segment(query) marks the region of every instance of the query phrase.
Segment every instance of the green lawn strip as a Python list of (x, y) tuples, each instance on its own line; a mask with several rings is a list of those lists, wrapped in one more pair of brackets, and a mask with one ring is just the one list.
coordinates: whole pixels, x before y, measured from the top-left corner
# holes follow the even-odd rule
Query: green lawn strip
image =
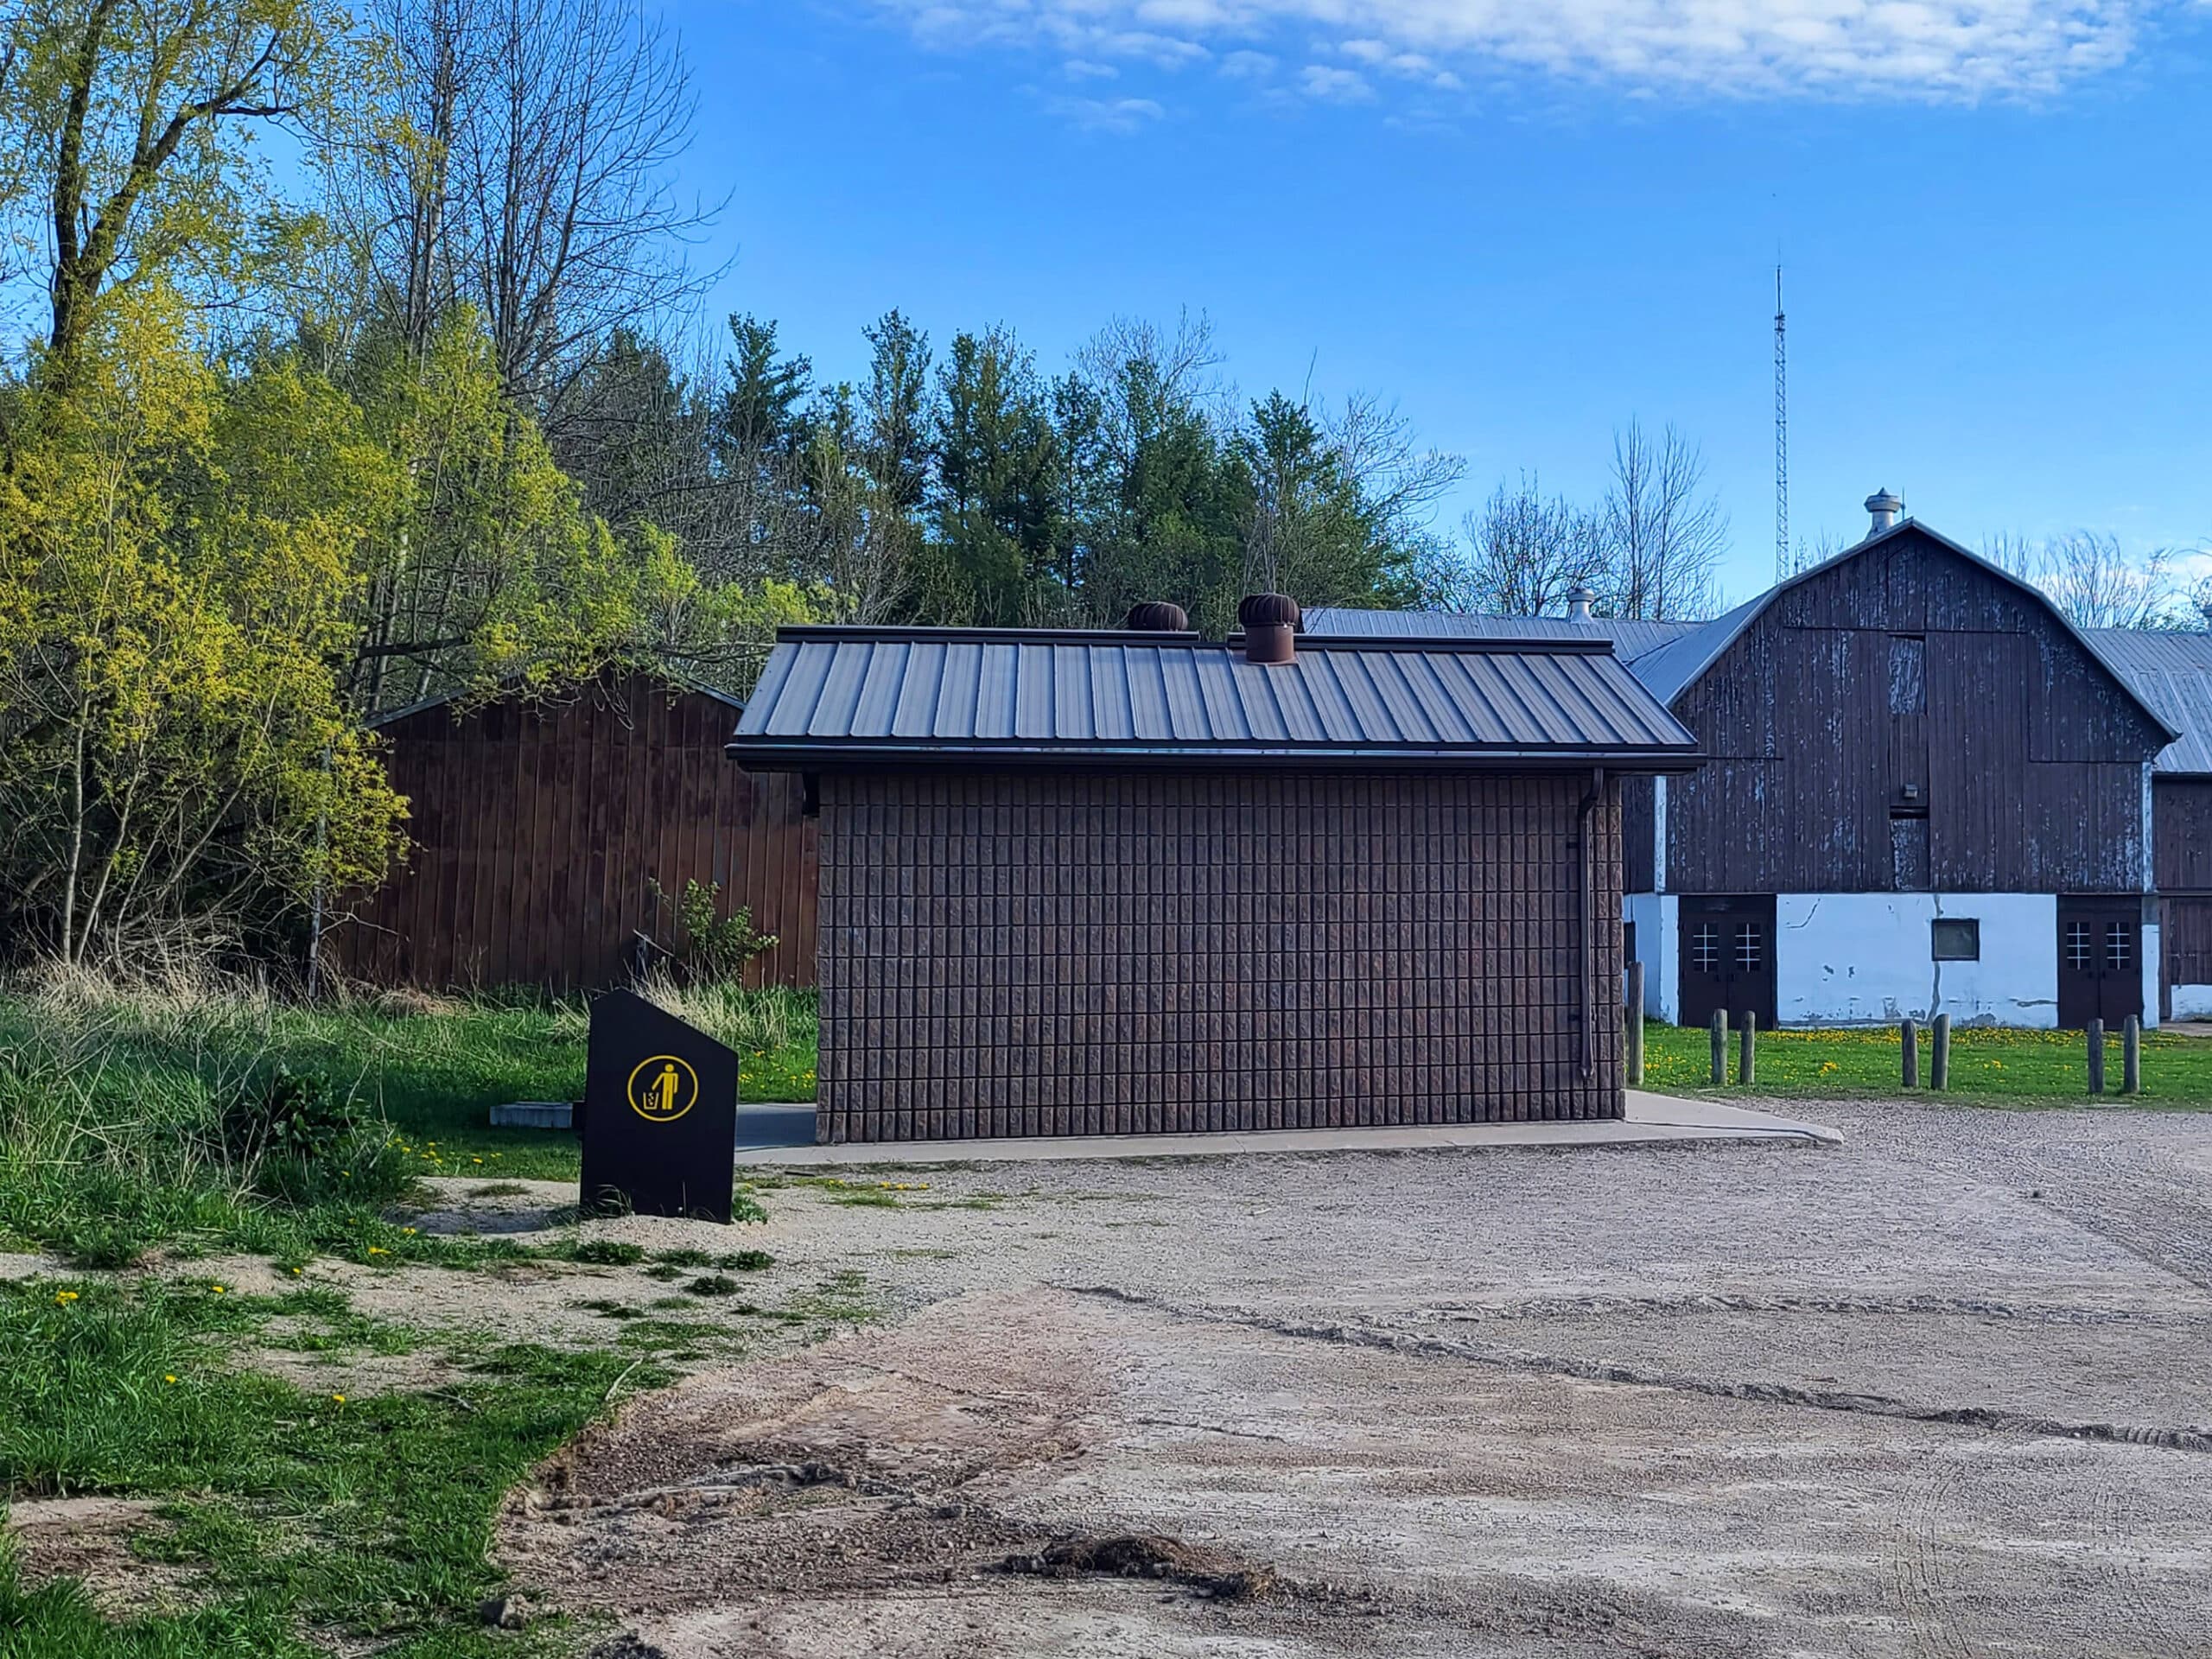
[[(2086, 1042), (2082, 1033), (1955, 1027), (1951, 1038), (1949, 1094), (1980, 1103), (2060, 1106), (2088, 1101)], [(1895, 1027), (1760, 1032), (1757, 1039), (1757, 1094), (1783, 1098), (1894, 1096), (1902, 1090), (1902, 1038)], [(2128, 1103), (2154, 1108), (2196, 1109), (2212, 1106), (2212, 1041), (2150, 1032), (2143, 1038), (2143, 1093)], [(1716, 1091), (1711, 1079), (1710, 1030), (1647, 1022), (1645, 1088), (1662, 1092), (1711, 1094), (1741, 1092), (1734, 1083)], [(2109, 1033), (2107, 1044), (2107, 1102), (2120, 1103), (2121, 1052), (2118, 1033)], [(1933, 1039), (1923, 1027), (1920, 1038), (1920, 1078), (1925, 1090)], [(1734, 1078), (1739, 1033), (1730, 1032), (1730, 1077)]]
[[(576, 1179), (578, 1145), (571, 1135), (488, 1128), (488, 1107), (506, 1099), (569, 1099), (582, 1091), (588, 1020), (578, 1005), (489, 999), (406, 1012), (365, 1001), (316, 1010), (245, 998), (192, 1002), (121, 995), (91, 1005), (0, 995), (0, 1249), (51, 1248), (84, 1267), (121, 1268), (156, 1245), (188, 1251), (243, 1249), (296, 1264), (318, 1253), (469, 1267), (517, 1253), (495, 1241), (432, 1240), (385, 1224), (378, 1217), (416, 1177)], [(237, 1102), (276, 1067), (319, 1082), (376, 1127), (368, 1141), (305, 1173), (312, 1191), (286, 1192), (283, 1205), (251, 1190), (225, 1162), (221, 1127)], [(736, 1041), (756, 1031), (772, 1034), (743, 1055), (747, 1097), (812, 1097), (815, 1057), (812, 997), (784, 990), (690, 992), (709, 1027)]]
[(500, 1494), (593, 1418), (620, 1378), (642, 1388), (667, 1380), (652, 1357), (510, 1346), (455, 1354), (466, 1377), (431, 1393), (397, 1392), (354, 1399), (314, 1392), (238, 1364), (234, 1349), (277, 1320), (318, 1326), (330, 1344), (385, 1352), (419, 1336), (379, 1334), (324, 1291), (258, 1299), (147, 1280), (130, 1286), (92, 1280), (0, 1288), (0, 1364), (10, 1408), (0, 1416), (0, 1480), (19, 1497), (97, 1493), (160, 1499), (167, 1529), (137, 1541), (141, 1553), (199, 1570), (203, 1603), (191, 1611), (106, 1626), (67, 1584), (29, 1591), (0, 1563), (0, 1659), (73, 1659), (90, 1653), (181, 1659), (251, 1652), (287, 1656), (327, 1653), (304, 1635), (321, 1626), (391, 1641), (378, 1650), (406, 1659), (448, 1659), (518, 1649), (515, 1640), (483, 1630), (476, 1609), (499, 1586), (486, 1554)]

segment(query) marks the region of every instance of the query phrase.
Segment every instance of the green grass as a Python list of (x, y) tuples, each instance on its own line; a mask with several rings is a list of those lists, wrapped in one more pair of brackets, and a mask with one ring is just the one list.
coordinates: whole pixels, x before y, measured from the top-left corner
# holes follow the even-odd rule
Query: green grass
[[(370, 1001), (309, 1009), (232, 987), (140, 993), (68, 981), (0, 997), (0, 1246), (51, 1245), (84, 1266), (122, 1267), (152, 1244), (247, 1249), (295, 1262), (331, 1251), (372, 1262), (437, 1259), (459, 1267), (516, 1252), (494, 1242), (418, 1238), (381, 1219), (393, 1198), (416, 1175), (482, 1176), (494, 1185), (529, 1178), (573, 1181), (578, 1173), (578, 1146), (570, 1135), (489, 1128), (488, 1107), (508, 1099), (575, 1098), (582, 1090), (588, 1019), (580, 1004), (517, 1000), (416, 1004)], [(657, 988), (654, 994), (739, 1052), (746, 1099), (812, 1098), (816, 1020), (812, 996), (787, 991)], [(290, 1204), (272, 1203), (268, 1166), (245, 1168), (223, 1139), (226, 1117), (278, 1066), (321, 1083), (360, 1119), (364, 1133), (290, 1181)]]
[(260, 1299), (147, 1280), (128, 1287), (92, 1279), (0, 1286), (0, 1372), (8, 1381), (8, 1409), (0, 1414), (0, 1484), (18, 1497), (99, 1493), (158, 1500), (162, 1527), (134, 1541), (139, 1554), (188, 1570), (190, 1611), (108, 1624), (67, 1580), (29, 1589), (0, 1554), (0, 1659), (204, 1659), (241, 1654), (302, 1659), (330, 1651), (307, 1632), (334, 1629), (399, 1659), (476, 1659), (535, 1646), (485, 1630), (475, 1609), (500, 1586), (486, 1559), (494, 1512), (503, 1491), (593, 1419), (620, 1380), (641, 1388), (667, 1380), (648, 1358), (512, 1345), (454, 1353), (464, 1377), (432, 1393), (395, 1392), (357, 1399), (302, 1389), (238, 1363), (238, 1349), (276, 1322), (316, 1327), (332, 1346), (392, 1352), (420, 1338), (378, 1330), (325, 1290)]
[[(1956, 1027), (1952, 1032), (1949, 1093), (1969, 1102), (2057, 1106), (2088, 1103), (2086, 1046), (2083, 1033)], [(1902, 1044), (1897, 1026), (1878, 1027), (1762, 1032), (1757, 1039), (1757, 1094), (1787, 1098), (1893, 1096), (1902, 1092)], [(2151, 1032), (2143, 1035), (2142, 1095), (2133, 1102), (2147, 1107), (2212, 1108), (2212, 1040)], [(1732, 1082), (1726, 1091), (1715, 1091), (1711, 1078), (1709, 1030), (1646, 1022), (1646, 1089), (1694, 1095), (1744, 1091)], [(2107, 1040), (2107, 1103), (2120, 1104), (2121, 1044), (2114, 1033)], [(1920, 1077), (1925, 1090), (1933, 1038), (1924, 1028), (1920, 1035)], [(1735, 1077), (1741, 1037), (1730, 1033), (1729, 1076)]]

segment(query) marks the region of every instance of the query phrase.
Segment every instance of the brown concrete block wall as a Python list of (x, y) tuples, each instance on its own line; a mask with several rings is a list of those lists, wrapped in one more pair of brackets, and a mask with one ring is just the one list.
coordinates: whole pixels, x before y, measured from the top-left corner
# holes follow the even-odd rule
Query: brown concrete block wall
[(832, 1141), (1611, 1117), (1623, 1112), (1618, 1027), (1620, 796), (1616, 784), (1594, 811), (1594, 1077), (1579, 1076), (1576, 811), (1582, 778), (1254, 773), (825, 775), (821, 791), (819, 1134)]

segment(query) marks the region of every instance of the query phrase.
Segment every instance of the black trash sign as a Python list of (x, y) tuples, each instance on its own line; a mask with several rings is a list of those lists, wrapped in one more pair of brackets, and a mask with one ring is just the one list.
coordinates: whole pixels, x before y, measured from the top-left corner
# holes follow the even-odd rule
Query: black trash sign
[(626, 1209), (640, 1214), (731, 1220), (739, 1060), (733, 1052), (631, 992), (617, 990), (599, 997), (592, 1010), (582, 1136), (582, 1204), (586, 1211)]

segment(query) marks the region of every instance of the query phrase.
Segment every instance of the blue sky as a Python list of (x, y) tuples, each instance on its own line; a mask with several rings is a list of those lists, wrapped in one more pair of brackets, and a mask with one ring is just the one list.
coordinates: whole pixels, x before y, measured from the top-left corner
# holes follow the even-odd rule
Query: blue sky
[(1790, 327), (1792, 530), (1848, 542), (1864, 531), (1862, 497), (1888, 485), (1925, 521), (1973, 545), (1996, 531), (2112, 531), (2133, 547), (2212, 543), (2212, 5), (2054, 0), (779, 0), (672, 6), (702, 90), (700, 131), (683, 183), (730, 202), (698, 257), (733, 260), (709, 307), (768, 315), (830, 376), (860, 369), (864, 323), (896, 304), (942, 341), (958, 327), (1009, 323), (1053, 370), (1109, 315), (1206, 312), (1238, 386), (1384, 392), (1433, 443), (1465, 456), (1470, 475), (1448, 518), (1522, 468), (1576, 496), (1600, 488), (1616, 423), (1673, 422), (1701, 443), (1735, 536), (1724, 582), (1737, 595), (1764, 584), (1772, 566), (1771, 268), (1785, 264)]

